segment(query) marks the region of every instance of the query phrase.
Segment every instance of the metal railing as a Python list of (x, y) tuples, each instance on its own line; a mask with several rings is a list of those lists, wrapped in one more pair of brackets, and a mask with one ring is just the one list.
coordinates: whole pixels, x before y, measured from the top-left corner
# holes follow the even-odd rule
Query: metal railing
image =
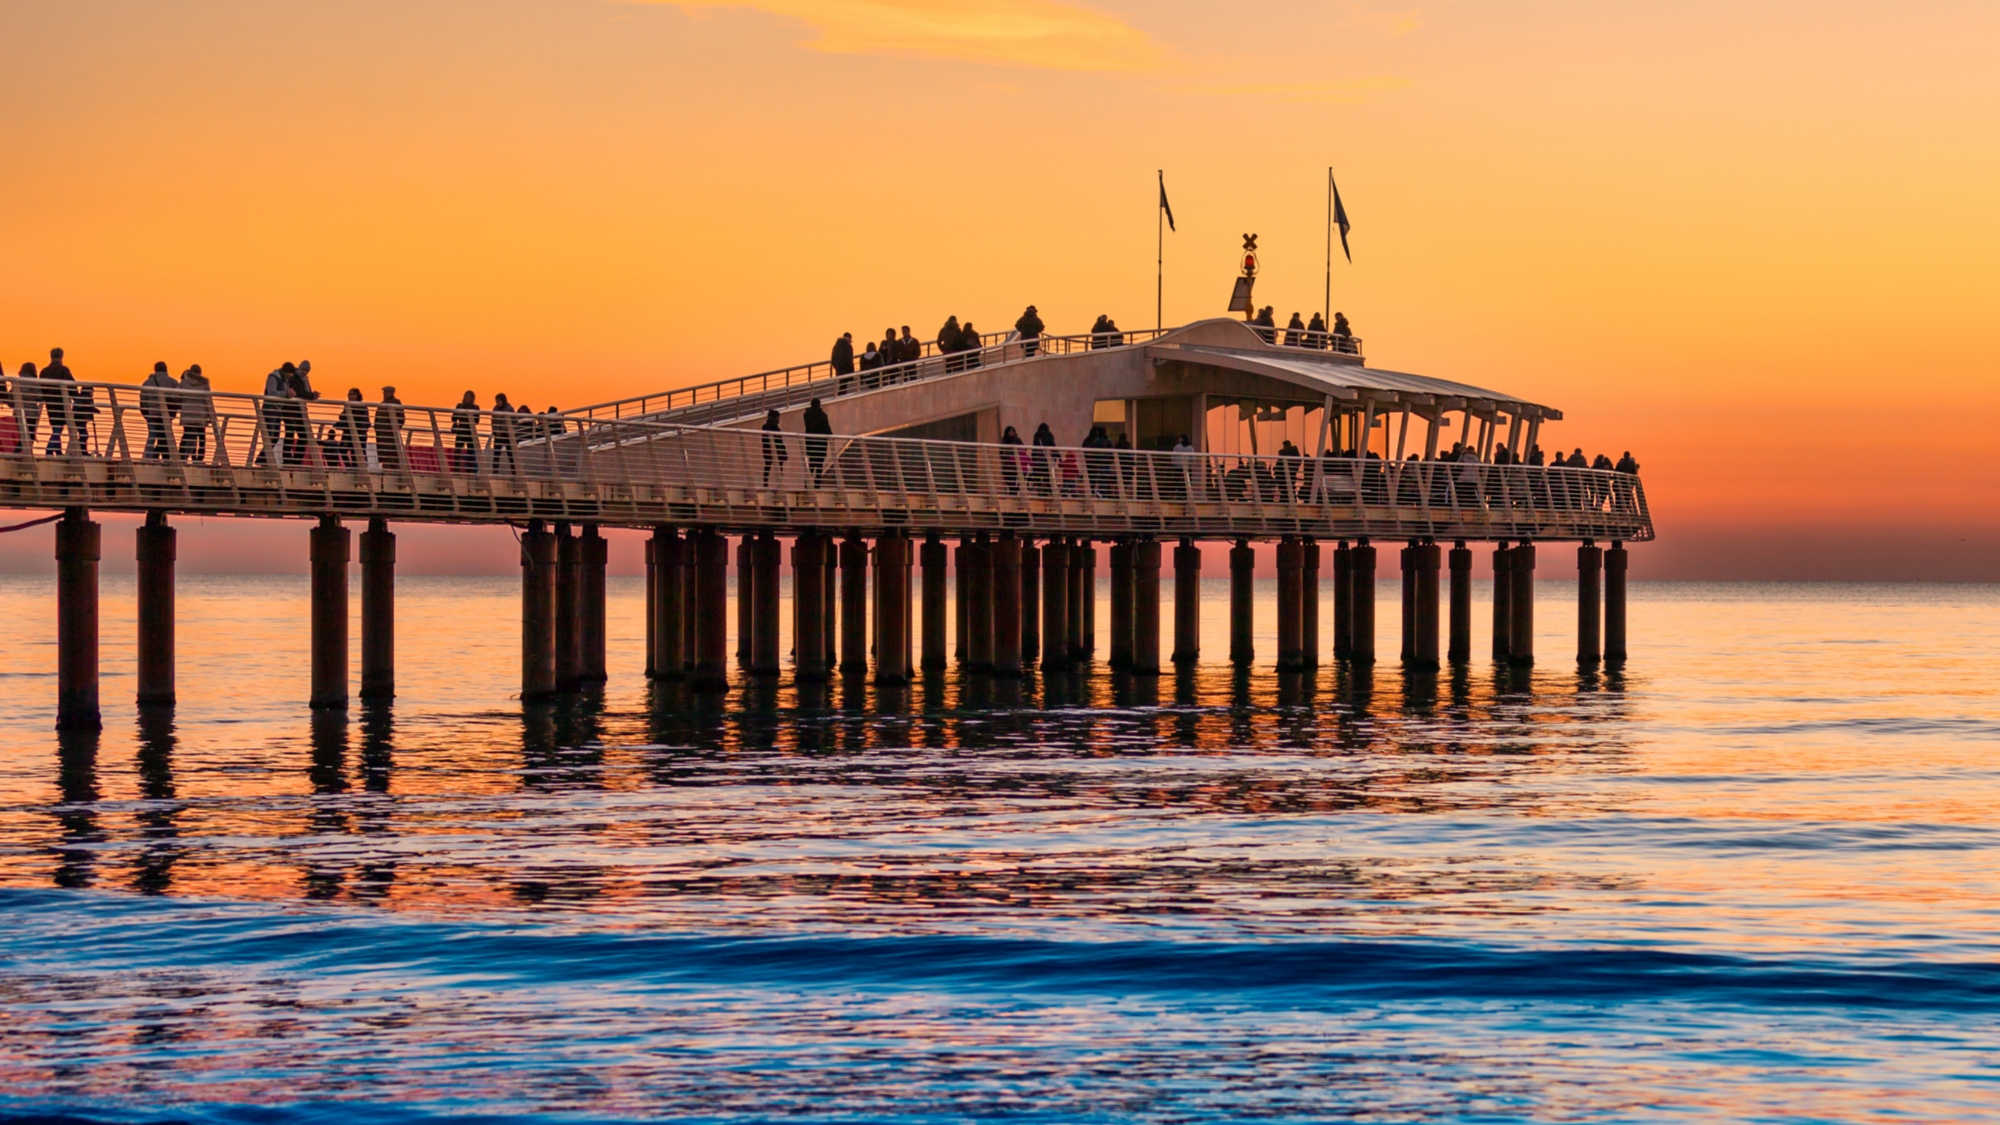
[(572, 417), (597, 420), (640, 418), (702, 425), (751, 417), (773, 408), (784, 409), (818, 398), (829, 399), (1044, 355), (1065, 355), (1150, 341), (1170, 330), (1151, 329), (1066, 336), (1047, 335), (1027, 340), (1011, 332), (981, 335), (979, 348), (941, 353), (934, 342), (924, 343), (920, 358), (861, 371), (859, 355), (854, 373), (836, 373), (829, 360), (583, 407), (567, 412)]
[(965, 531), (1012, 530), (1041, 534), (1185, 536), (1208, 539), (1298, 534), (1325, 538), (1650, 539), (1654, 533), (1638, 477), (1592, 469), (1452, 462), (1148, 452), (770, 432), (639, 420), (514, 414), (393, 404), (267, 398), (226, 392), (175, 392), (119, 385), (9, 380), (0, 421), (0, 506), (218, 512), (252, 515), (345, 515), (483, 522), (544, 518), (610, 523)]

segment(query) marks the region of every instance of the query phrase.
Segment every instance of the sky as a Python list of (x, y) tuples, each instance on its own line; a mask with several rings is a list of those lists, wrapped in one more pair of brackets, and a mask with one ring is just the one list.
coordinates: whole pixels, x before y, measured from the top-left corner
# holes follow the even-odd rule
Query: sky
[[(0, 187), (0, 361), (10, 369), (60, 343), (80, 378), (137, 381), (155, 361), (202, 363), (219, 388), (252, 389), (281, 360), (310, 358), (323, 391), (395, 384), (405, 402), (448, 402), (465, 389), (565, 407), (822, 358), (835, 335), (908, 323), (928, 335), (950, 314), (1001, 330), (1032, 301), (1055, 331), (1081, 331), (1101, 312), (1131, 329), (1154, 322), (1157, 174), (1163, 170), (1179, 227), (1165, 242), (1164, 319), (1223, 316), (1241, 234), (1260, 234), (1259, 300), (1311, 315), (1325, 284), (1325, 174), (1333, 166), (1352, 222), (1353, 262), (1335, 261), (1332, 292), (1376, 365), (1488, 385), (1565, 410), (1546, 443), (1638, 456), (1661, 539), (1634, 551), (1634, 573), (1650, 577), (2000, 579), (2000, 66), (2000, 5), (1973, 2), (1369, 3), (991, 0), (0, 0), (0, 146), (14, 165)], [(232, 531), (218, 565), (293, 570), (304, 566), (303, 530), (282, 523)], [(0, 536), (0, 569), (44, 568), (46, 529)]]

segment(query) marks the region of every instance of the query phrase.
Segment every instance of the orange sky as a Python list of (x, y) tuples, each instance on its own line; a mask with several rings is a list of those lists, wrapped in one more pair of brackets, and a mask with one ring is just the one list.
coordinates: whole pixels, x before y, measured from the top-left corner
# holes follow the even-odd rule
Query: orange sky
[(1640, 456), (1662, 533), (1656, 561), (1696, 543), (1862, 542), (1907, 544), (1898, 573), (1984, 574), (2000, 556), (2000, 361), (2000, 66), (2000, 8), (1990, 3), (1366, 4), (1063, 3), (1058, 0), (699, 0), (342, 0), (11, 0), (0, 7), (0, 146), (13, 165), (0, 182), (0, 360), (10, 369), (61, 342), (80, 377), (135, 380), (156, 360), (203, 363), (222, 388), (249, 389), (277, 361), (310, 357), (324, 390), (396, 383), (406, 401), (444, 401), (466, 387), (565, 406), (817, 358), (838, 332), (908, 322), (927, 335), (950, 313), (998, 330), (1033, 300), (1056, 330), (1079, 330), (1101, 311), (1134, 328), (1153, 320), (1154, 169), (1164, 168), (1181, 228), (1167, 246), (1166, 319), (1220, 314), (1240, 232), (1261, 233), (1261, 300), (1310, 314), (1322, 288), (1324, 166), (1336, 165), (1354, 225), (1355, 264), (1337, 266), (1334, 291), (1376, 364), (1496, 386), (1566, 410), (1550, 441)]

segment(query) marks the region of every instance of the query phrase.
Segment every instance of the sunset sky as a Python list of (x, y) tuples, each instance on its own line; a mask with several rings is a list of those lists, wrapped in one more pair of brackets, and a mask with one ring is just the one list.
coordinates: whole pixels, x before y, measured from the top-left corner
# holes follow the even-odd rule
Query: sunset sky
[[(322, 391), (396, 384), (404, 401), (444, 402), (466, 389), (567, 406), (821, 358), (835, 335), (909, 323), (926, 336), (950, 313), (997, 331), (1034, 301), (1055, 331), (1081, 331), (1102, 311), (1129, 328), (1153, 323), (1155, 169), (1164, 169), (1180, 228), (1166, 243), (1165, 319), (1223, 315), (1240, 234), (1260, 233), (1260, 300), (1309, 314), (1321, 305), (1325, 167), (1334, 165), (1353, 223), (1354, 264), (1335, 263), (1334, 295), (1377, 365), (1494, 386), (1565, 409), (1549, 443), (1639, 456), (1662, 538), (1633, 557), (1646, 575), (2000, 578), (2000, 5), (1985, 2), (1363, 3), (1065, 3), (1058, 0), (317, 0), (0, 0), (0, 145), (12, 167), (0, 180), (0, 359), (9, 370), (61, 343), (79, 377), (136, 382), (155, 361), (204, 364), (219, 388), (251, 390), (282, 359), (312, 358)], [(303, 534), (291, 524), (260, 538), (285, 570), (303, 564)], [(44, 550), (41, 531), (5, 537), (0, 567)]]

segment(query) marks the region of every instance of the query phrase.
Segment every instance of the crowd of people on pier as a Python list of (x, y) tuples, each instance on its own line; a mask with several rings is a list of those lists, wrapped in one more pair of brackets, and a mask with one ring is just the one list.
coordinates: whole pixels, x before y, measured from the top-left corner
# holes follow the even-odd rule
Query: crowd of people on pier
[(1300, 312), (1293, 312), (1282, 330), (1276, 325), (1274, 307), (1266, 306), (1259, 310), (1250, 322), (1253, 329), (1267, 342), (1283, 346), (1332, 351), (1340, 354), (1359, 355), (1359, 346), (1353, 335), (1350, 324), (1344, 313), (1336, 311), (1330, 330), (1321, 314), (1315, 311), (1309, 322), (1302, 320)]
[[(841, 333), (832, 346), (828, 364), (837, 380), (835, 394), (889, 385), (906, 380), (913, 364), (930, 354), (944, 357), (943, 369), (950, 373), (981, 367), (985, 350), (1000, 344), (1016, 344), (1024, 357), (1037, 356), (1047, 331), (1035, 305), (1029, 305), (1015, 322), (1012, 332), (985, 336), (969, 319), (961, 323), (956, 314), (949, 316), (927, 348), (926, 342), (915, 338), (909, 325), (885, 329), (881, 339), (857, 345), (852, 331)], [(1110, 315), (1098, 315), (1088, 335), (1089, 349), (1120, 346), (1126, 338)]]
[[(426, 467), (449, 471), (511, 471), (520, 445), (568, 432), (559, 408), (551, 405), (541, 414), (498, 393), (490, 407), (481, 407), (476, 392), (468, 390), (450, 414), (448, 426), (431, 435), (429, 445), (411, 441), (406, 411), (393, 386), (382, 386), (378, 402), (369, 404), (359, 388), (349, 388), (337, 412), (310, 413), (306, 404), (322, 399), (313, 386), (311, 361), (283, 362), (264, 377), (255, 414), (258, 444), (250, 463), (259, 467), (403, 468), (412, 456)], [(110, 437), (98, 435), (98, 415), (116, 403), (99, 404), (94, 386), (77, 381), (58, 346), (45, 365), (23, 362), (10, 379), (0, 375), (0, 401), (9, 405), (11, 417), (0, 419), (0, 453), (40, 451), (42, 457), (110, 455)], [(189, 365), (177, 378), (163, 360), (138, 384), (137, 413), (147, 431), (140, 459), (206, 462), (222, 436), (214, 388), (199, 364)], [(40, 445), (44, 424), (49, 435)]]

